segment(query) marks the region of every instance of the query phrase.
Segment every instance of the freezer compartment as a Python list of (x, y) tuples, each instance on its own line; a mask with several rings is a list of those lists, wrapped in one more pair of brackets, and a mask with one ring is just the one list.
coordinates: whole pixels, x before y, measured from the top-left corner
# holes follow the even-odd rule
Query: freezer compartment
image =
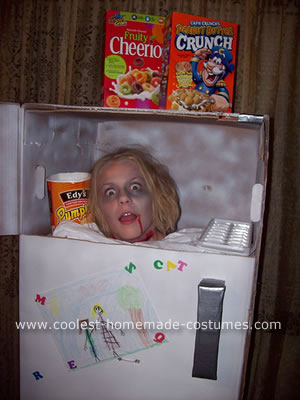
[[(179, 228), (194, 227), (205, 227), (212, 218), (219, 218), (247, 222), (255, 221), (254, 237), (261, 228), (266, 178), (267, 154), (267, 117), (227, 114), (190, 113), (189, 115), (161, 110), (155, 112), (136, 110), (111, 110), (98, 108), (68, 107), (33, 104), (24, 106), (19, 110), (23, 115), (19, 129), (19, 166), (8, 162), (8, 168), (17, 169), (19, 188), (10, 188), (9, 195), (4, 195), (3, 204), (9, 204), (11, 197), (18, 200), (18, 222), (11, 231), (18, 229), (18, 233), (45, 235), (50, 234), (49, 208), (46, 187), (46, 176), (61, 172), (89, 172), (95, 161), (103, 154), (120, 146), (135, 145), (146, 146), (162, 163), (166, 164), (179, 187), (182, 211)], [(6, 223), (1, 226), (2, 235), (7, 229)], [(6, 221), (5, 211), (0, 211)], [(1, 188), (5, 185), (1, 177)]]

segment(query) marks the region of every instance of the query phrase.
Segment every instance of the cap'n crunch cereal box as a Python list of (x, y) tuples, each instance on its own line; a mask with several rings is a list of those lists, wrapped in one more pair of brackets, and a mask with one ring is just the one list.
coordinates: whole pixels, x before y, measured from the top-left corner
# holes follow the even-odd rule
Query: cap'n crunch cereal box
[(237, 40), (238, 24), (174, 12), (166, 20), (164, 34), (163, 58), (161, 88), (160, 107), (169, 109), (199, 111), (203, 112), (212, 111), (231, 112), (232, 108)]
[(154, 109), (158, 108), (161, 77), (161, 61), (163, 38), (163, 33), (165, 18), (156, 16), (109, 10), (106, 12), (105, 35), (104, 88), (104, 107), (111, 107), (140, 108), (147, 108)]

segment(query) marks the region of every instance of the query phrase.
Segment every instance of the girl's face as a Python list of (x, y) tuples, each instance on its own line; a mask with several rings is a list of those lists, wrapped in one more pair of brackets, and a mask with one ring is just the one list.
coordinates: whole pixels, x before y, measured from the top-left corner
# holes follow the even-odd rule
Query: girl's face
[(149, 191), (145, 180), (137, 164), (133, 161), (128, 159), (113, 161), (108, 162), (102, 169), (99, 174), (98, 181), (98, 192), (99, 204), (105, 220), (110, 230), (112, 237), (129, 242), (133, 242), (150, 238), (154, 233), (152, 207), (152, 197)]

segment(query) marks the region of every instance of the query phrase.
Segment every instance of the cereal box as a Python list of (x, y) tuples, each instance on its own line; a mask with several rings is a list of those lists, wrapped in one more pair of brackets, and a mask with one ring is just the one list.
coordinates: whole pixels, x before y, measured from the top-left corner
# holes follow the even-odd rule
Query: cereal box
[(166, 20), (165, 24), (163, 52), (162, 56), (163, 62), (162, 69), (163, 75), (161, 83), (161, 90), (160, 107), (170, 109), (199, 111), (203, 112), (210, 111), (232, 112), (232, 105), (236, 56), (237, 36), (237, 24), (201, 17), (174, 12)]
[(166, 18), (155, 16), (110, 10), (106, 12), (105, 37), (104, 83), (104, 107), (147, 108), (153, 109), (158, 108), (161, 77), (161, 60), (163, 40), (164, 19)]

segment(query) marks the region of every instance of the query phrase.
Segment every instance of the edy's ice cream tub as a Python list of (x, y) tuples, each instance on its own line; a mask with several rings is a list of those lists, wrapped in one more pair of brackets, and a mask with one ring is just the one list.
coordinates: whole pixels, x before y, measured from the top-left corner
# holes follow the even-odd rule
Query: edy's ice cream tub
[(73, 221), (80, 224), (83, 224), (87, 222), (88, 208), (87, 210), (88, 195), (90, 183), (90, 174), (85, 172), (76, 172), (72, 173), (59, 173), (48, 177), (47, 181), (50, 215), (52, 232), (58, 224), (66, 220)]

